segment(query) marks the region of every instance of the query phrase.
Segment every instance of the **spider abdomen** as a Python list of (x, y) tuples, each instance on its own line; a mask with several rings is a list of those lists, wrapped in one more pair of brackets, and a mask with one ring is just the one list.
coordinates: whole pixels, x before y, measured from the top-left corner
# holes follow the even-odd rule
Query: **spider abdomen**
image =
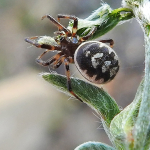
[(114, 50), (107, 45), (101, 42), (95, 41), (89, 41), (81, 44), (77, 49), (74, 56), (74, 61), (76, 66), (80, 72), (85, 78), (91, 82), (98, 84), (101, 84), (106, 83), (112, 80), (116, 75), (119, 69), (119, 64), (118, 57)]

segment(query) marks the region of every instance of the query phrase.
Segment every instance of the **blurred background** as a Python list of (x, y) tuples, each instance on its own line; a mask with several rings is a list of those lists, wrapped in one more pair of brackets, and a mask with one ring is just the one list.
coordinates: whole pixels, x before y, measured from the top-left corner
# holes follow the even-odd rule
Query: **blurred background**
[[(0, 150), (71, 150), (84, 142), (91, 141), (97, 141), (104, 142), (111, 145), (108, 138), (105, 133), (101, 124), (100, 118), (96, 114), (96, 113), (83, 103), (71, 98), (60, 92), (42, 79), (38, 74), (42, 72), (49, 72), (49, 69), (41, 66), (35, 63), (35, 60), (44, 50), (36, 48), (24, 42), (25, 37), (44, 35), (53, 36), (53, 32), (58, 29), (46, 19), (41, 22), (41, 17), (46, 14), (50, 14), (56, 18), (58, 13), (67, 14), (73, 14), (81, 18), (85, 18), (89, 16), (93, 10), (97, 9), (100, 5), (100, 0), (21, 0), (0, 0), (0, 82)], [(99, 39), (105, 39), (112, 38), (115, 42), (114, 50), (116, 51), (120, 59), (121, 65), (119, 73), (114, 80), (106, 85), (103, 85), (104, 89), (113, 97), (115, 98), (119, 106), (123, 108), (130, 104), (134, 98), (138, 86), (144, 74), (144, 43), (142, 30), (135, 19), (116, 27), (111, 31)], [(108, 3), (113, 9), (121, 7), (121, 0), (102, 0)], [(71, 74), (76, 77), (81, 77), (74, 65), (71, 65)], [(64, 74), (63, 64), (59, 69), (55, 70), (57, 73)], [(52, 53), (47, 55), (50, 57), (54, 54)], [(62, 22), (67, 25), (67, 21)]]

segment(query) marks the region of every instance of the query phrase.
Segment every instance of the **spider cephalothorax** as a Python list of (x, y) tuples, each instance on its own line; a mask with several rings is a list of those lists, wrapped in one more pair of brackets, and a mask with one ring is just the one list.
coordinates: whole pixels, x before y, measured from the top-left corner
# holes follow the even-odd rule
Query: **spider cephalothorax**
[[(72, 15), (58, 15), (58, 21), (57, 21), (52, 17), (50, 15), (46, 15), (42, 17), (42, 19), (47, 18), (51, 21), (58, 27), (58, 31), (54, 32), (56, 36), (53, 38), (46, 36), (36, 37), (26, 38), (25, 41), (39, 48), (43, 48), (46, 49), (36, 60), (37, 63), (43, 66), (47, 66), (51, 65), (53, 68), (57, 68), (63, 63), (64, 63), (66, 72), (67, 80), (67, 84), (69, 92), (81, 101), (82, 101), (72, 90), (70, 78), (69, 63), (75, 63), (76, 66), (82, 75), (91, 82), (99, 84), (105, 83), (111, 81), (116, 75), (119, 69), (119, 66), (118, 57), (112, 48), (114, 43), (113, 40), (109, 39), (109, 40), (94, 41), (84, 42), (86, 41), (93, 35), (96, 30), (96, 26), (93, 26), (87, 35), (79, 38), (76, 33), (77, 33), (78, 22), (78, 18)], [(72, 31), (69, 30), (59, 23), (60, 19), (61, 18), (65, 18), (73, 20), (73, 24)], [(55, 50), (59, 51), (58, 52), (58, 53), (48, 60), (44, 61), (41, 59), (43, 55), (50, 51), (54, 51)], [(110, 47), (107, 45), (103, 43), (109, 43)]]

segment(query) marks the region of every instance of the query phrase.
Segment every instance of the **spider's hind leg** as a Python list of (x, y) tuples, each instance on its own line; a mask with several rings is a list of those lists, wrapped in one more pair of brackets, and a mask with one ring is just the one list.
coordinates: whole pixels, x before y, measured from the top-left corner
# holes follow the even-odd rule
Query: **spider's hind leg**
[(114, 44), (114, 41), (111, 39), (107, 39), (109, 40), (102, 40), (99, 42), (105, 43), (109, 43), (111, 48), (113, 48)]
[(71, 84), (70, 75), (69, 63), (70, 63), (68, 58), (64, 57), (63, 56), (62, 60), (64, 63), (66, 72), (67, 80), (67, 87), (69, 92), (80, 101), (83, 102), (77, 95), (73, 92)]

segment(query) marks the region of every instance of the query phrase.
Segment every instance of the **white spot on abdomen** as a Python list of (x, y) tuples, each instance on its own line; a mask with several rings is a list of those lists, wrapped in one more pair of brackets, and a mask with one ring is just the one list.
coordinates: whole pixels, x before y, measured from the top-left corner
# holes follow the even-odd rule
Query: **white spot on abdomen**
[(95, 58), (100, 58), (105, 54), (101, 53), (98, 53), (92, 56)]
[(90, 51), (86, 51), (85, 54), (86, 58), (87, 57), (90, 55)]
[(104, 73), (109, 70), (109, 67), (111, 63), (111, 61), (105, 61), (103, 66), (102, 67), (102, 72)]
[(97, 65), (99, 65), (99, 61), (96, 59), (99, 59), (103, 57), (103, 53), (98, 53), (92, 56), (94, 57), (91, 57), (91, 61), (94, 68), (97, 68)]

